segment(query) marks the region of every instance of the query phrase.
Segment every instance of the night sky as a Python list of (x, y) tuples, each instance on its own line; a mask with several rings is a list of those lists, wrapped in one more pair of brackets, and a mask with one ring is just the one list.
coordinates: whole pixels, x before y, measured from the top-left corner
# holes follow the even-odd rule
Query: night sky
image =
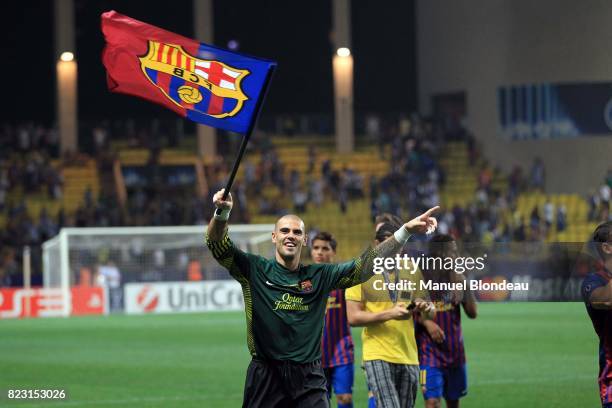
[[(214, 1), (214, 45), (225, 47), (230, 39), (239, 41), (241, 52), (278, 61), (278, 68), (263, 110), (264, 115), (283, 113), (333, 113), (333, 96), (331, 58), (334, 49), (331, 43), (332, 7), (331, 0), (292, 2), (278, 0)], [(367, 112), (408, 112), (416, 109), (416, 60), (414, 0), (382, 0), (377, 2), (352, 1), (352, 49), (355, 66), (355, 110), (358, 115)], [(53, 0), (29, 1), (3, 3), (4, 17), (0, 30), (4, 41), (2, 71), (4, 95), (2, 121), (17, 122), (30, 119), (50, 125), (55, 115), (55, 68), (53, 34)], [(109, 93), (106, 87), (105, 74), (99, 57), (104, 44), (99, 22), (101, 12), (113, 9), (129, 16), (189, 37), (193, 37), (191, 1), (177, 0), (171, 2), (145, 1), (75, 0), (76, 14), (76, 55), (79, 73), (79, 116), (86, 121), (111, 117), (118, 118), (174, 117), (173, 113), (133, 97)]]

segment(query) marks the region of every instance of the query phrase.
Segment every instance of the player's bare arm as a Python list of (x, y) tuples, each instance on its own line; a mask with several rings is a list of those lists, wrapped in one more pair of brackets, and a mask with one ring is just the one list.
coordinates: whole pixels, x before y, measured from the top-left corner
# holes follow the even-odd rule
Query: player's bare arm
[[(370, 312), (365, 310), (365, 306), (362, 302), (347, 300), (347, 317), (351, 326), (366, 326), (372, 324), (383, 322), (394, 319), (397, 320), (404, 320), (412, 318), (412, 311), (405, 302), (401, 302), (397, 303), (391, 308), (387, 310), (379, 312)], [(435, 310), (431, 302), (415, 301), (415, 308), (431, 319)]]
[(476, 301), (475, 296), (472, 290), (467, 289), (464, 294), (464, 299), (462, 303), (463, 309), (467, 316), (471, 319), (475, 319), (477, 316), (477, 309), (478, 309)]
[(434, 319), (436, 311), (434, 304), (432, 302), (423, 300), (423, 299), (418, 298), (414, 300), (414, 309), (416, 316), (423, 321), (431, 320)]
[(612, 309), (612, 280), (610, 280), (606, 286), (600, 287), (594, 290), (591, 294), (589, 301), (593, 308), (598, 309)]
[(405, 320), (412, 317), (412, 312), (407, 307), (407, 303), (398, 303), (394, 305), (394, 307), (384, 311), (378, 312), (372, 312), (366, 311), (363, 302), (347, 300), (347, 316), (350, 326), (366, 326), (383, 322), (394, 319), (397, 320)]
[(445, 341), (445, 332), (441, 329), (439, 325), (432, 320), (426, 320), (424, 319), (419, 322), (425, 327), (430, 337), (437, 343), (441, 343)]

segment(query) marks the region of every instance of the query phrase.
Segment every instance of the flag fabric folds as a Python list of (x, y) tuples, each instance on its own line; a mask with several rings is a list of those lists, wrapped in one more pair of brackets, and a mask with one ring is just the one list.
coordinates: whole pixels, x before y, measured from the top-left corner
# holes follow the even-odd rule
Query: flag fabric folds
[(268, 76), (276, 66), (275, 62), (243, 55), (204, 44), (131, 18), (114, 11), (102, 13), (101, 23), (106, 42), (102, 57), (107, 73), (107, 83), (110, 91), (137, 96), (161, 105), (193, 121), (232, 132), (246, 133), (256, 118), (258, 100), (264, 96)]

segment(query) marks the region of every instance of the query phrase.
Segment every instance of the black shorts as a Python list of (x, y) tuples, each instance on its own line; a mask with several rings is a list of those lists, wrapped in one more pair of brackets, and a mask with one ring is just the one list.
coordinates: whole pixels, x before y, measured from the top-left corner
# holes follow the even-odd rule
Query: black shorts
[(329, 408), (325, 376), (320, 361), (302, 364), (289, 361), (265, 361), (253, 359), (248, 367), (244, 391), (243, 408), (264, 408), (285, 407), (308, 408)]

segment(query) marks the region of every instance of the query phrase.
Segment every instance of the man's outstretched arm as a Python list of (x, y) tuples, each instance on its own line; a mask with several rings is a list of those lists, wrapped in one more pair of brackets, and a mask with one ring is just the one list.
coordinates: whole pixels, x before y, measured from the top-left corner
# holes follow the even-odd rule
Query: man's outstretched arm
[(338, 281), (337, 286), (341, 288), (351, 287), (369, 280), (373, 274), (373, 266), (374, 258), (384, 258), (392, 256), (398, 253), (412, 235), (418, 233), (430, 233), (436, 230), (437, 226), (437, 219), (431, 215), (440, 208), (437, 206), (430, 209), (406, 223), (395, 232), (395, 234), (373, 248), (368, 248), (359, 258), (355, 259), (355, 268), (349, 273)]

